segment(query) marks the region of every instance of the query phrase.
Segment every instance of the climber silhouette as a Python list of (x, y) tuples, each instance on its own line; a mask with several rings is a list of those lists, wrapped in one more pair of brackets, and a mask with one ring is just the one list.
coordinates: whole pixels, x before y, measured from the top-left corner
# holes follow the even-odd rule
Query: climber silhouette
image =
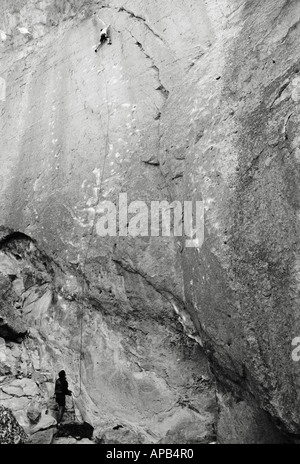
[(96, 54), (103, 43), (104, 44), (106, 40), (108, 44), (111, 45), (111, 40), (109, 32), (110, 25), (105, 26), (105, 24), (99, 17), (96, 13), (94, 13), (97, 17), (100, 22), (102, 22), (105, 27), (101, 29), (100, 34), (100, 39), (99, 43), (96, 48), (95, 50)]
[(109, 30), (110, 25), (107, 26), (101, 30), (100, 35), (100, 41), (95, 50), (96, 54), (98, 51), (98, 50), (105, 41), (107, 41), (108, 44), (111, 45), (111, 41), (108, 30)]
[(61, 423), (65, 409), (65, 396), (67, 395), (71, 397), (72, 393), (68, 388), (68, 383), (66, 379), (66, 374), (64, 370), (63, 370), (59, 372), (58, 376), (59, 376), (55, 383), (55, 391), (56, 403), (57, 401), (59, 407), (57, 420), (58, 426)]

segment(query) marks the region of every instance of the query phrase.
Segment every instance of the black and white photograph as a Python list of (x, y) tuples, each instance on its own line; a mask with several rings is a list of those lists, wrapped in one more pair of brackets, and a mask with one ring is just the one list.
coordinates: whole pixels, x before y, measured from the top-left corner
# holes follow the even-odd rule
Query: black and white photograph
[(0, 0), (0, 444), (11, 446), (1, 450), (21, 450), (23, 460), (29, 446), (64, 444), (83, 460), (89, 457), (87, 448), (75, 449), (68, 445), (99, 445), (95, 452), (100, 462), (204, 462), (204, 452), (212, 457), (228, 448), (221, 445), (300, 445), (300, 0)]

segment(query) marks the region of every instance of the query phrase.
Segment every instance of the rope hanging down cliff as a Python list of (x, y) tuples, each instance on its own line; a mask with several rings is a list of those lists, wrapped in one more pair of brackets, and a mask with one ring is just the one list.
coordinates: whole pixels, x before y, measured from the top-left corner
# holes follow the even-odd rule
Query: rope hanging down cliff
[[(106, 161), (108, 155), (109, 145), (109, 129), (110, 115), (108, 101), (108, 93), (107, 78), (104, 66), (103, 67), (103, 72), (105, 85), (107, 108), (106, 137), (104, 159), (103, 158), (102, 170), (98, 190), (96, 202), (94, 206), (95, 213), (90, 233), (90, 237), (88, 241), (85, 255), (83, 260), (82, 271), (83, 276), (82, 283), (82, 298), (84, 297), (86, 281), (85, 277), (86, 273), (86, 266), (89, 252), (91, 247), (91, 243), (93, 238), (96, 224), (96, 216), (97, 208), (100, 202), (103, 181)], [(83, 311), (80, 318), (80, 349), (79, 372), (79, 391), (78, 395), (73, 395), (74, 398), (78, 398), (81, 394), (82, 378), (82, 372), (83, 340)], [(103, 51), (102, 53), (102, 59), (103, 57)]]

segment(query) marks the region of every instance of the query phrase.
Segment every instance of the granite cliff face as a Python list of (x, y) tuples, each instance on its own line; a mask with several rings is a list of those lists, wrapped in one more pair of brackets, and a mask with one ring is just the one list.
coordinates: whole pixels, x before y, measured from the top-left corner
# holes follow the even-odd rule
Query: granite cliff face
[[(75, 395), (75, 413), (93, 426), (99, 441), (194, 443), (217, 441), (229, 443), (261, 443), (297, 441), (300, 432), (299, 411), (299, 366), (291, 360), (292, 339), (300, 334), (298, 311), (298, 173), (299, 169), (298, 108), (300, 83), (297, 51), (300, 9), (297, 1), (200, 0), (130, 1), (92, 1), (16, 0), (0, 4), (2, 102), (1, 106), (0, 237), (0, 403), (13, 411), (20, 425), (32, 436), (52, 425), (51, 404), (56, 373), (64, 367)], [(195, 201), (204, 202), (204, 243), (187, 249), (185, 237), (101, 236), (99, 221), (107, 200), (119, 207), (120, 194), (127, 194), (127, 202)], [(112, 45), (104, 44), (96, 55), (100, 23), (95, 13), (111, 28)]]

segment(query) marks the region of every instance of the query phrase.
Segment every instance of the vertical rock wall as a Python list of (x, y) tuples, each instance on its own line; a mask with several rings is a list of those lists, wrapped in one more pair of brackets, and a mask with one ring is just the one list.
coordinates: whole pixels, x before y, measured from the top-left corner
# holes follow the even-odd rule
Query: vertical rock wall
[[(176, 172), (177, 152), (169, 149), (170, 134), (175, 134), (177, 144), (183, 148), (187, 143), (182, 184), (173, 183), (174, 191), (198, 199), (203, 198), (205, 206), (205, 241), (199, 252), (186, 250), (183, 257), (186, 303), (201, 337), (219, 383), (219, 422), (218, 433), (220, 442), (278, 442), (297, 438), (299, 433), (298, 408), (299, 365), (291, 359), (292, 340), (299, 333), (298, 314), (298, 222), (297, 183), (298, 161), (297, 114), (299, 77), (297, 49), (298, 45), (299, 7), (297, 2), (272, 2), (219, 2), (221, 14), (213, 46), (194, 67), (179, 99), (170, 98), (165, 120), (167, 128), (162, 139), (165, 174), (171, 183)], [(186, 109), (180, 118), (175, 112), (178, 107)], [(215, 12), (210, 1), (209, 12), (213, 16)], [(280, 437), (276, 429), (284, 433), (285, 437)], [(174, 117), (169, 119), (173, 109)]]
[[(218, 384), (219, 417), (218, 432), (220, 442), (278, 442), (298, 435), (298, 368), (290, 359), (291, 341), (298, 331), (297, 190), (298, 148), (297, 142), (298, 64), (297, 56), (299, 9), (296, 1), (249, 2), (245, 0), (140, 2), (53, 1), (24, 0), (2, 4), (3, 20), (0, 27), (8, 35), (1, 45), (1, 76), (6, 82), (6, 97), (1, 103), (0, 223), (5, 225), (2, 255), (3, 325), (15, 341), (23, 332), (23, 327), (34, 329), (29, 338), (32, 350), (38, 350), (36, 365), (30, 361), (26, 368), (45, 371), (54, 380), (55, 371), (65, 366), (75, 387), (82, 381), (82, 395), (78, 401), (81, 413), (99, 428), (121, 420), (142, 431), (147, 440), (211, 440), (213, 426), (214, 394), (204, 352), (209, 360)], [(184, 238), (154, 237), (99, 237), (98, 220), (108, 199), (118, 207), (119, 195), (126, 192), (128, 201), (204, 201), (205, 241), (199, 248), (186, 248)], [(104, 45), (97, 54), (93, 51), (99, 39), (99, 22), (94, 12), (111, 28), (112, 45)], [(27, 296), (25, 282), (27, 267), (32, 275), (33, 288)], [(11, 281), (6, 267), (13, 267), (18, 283)], [(79, 378), (78, 358), (82, 358), (82, 374)], [(12, 235), (12, 230), (25, 234), (27, 238)], [(82, 343), (80, 335), (80, 321), (84, 323)], [(19, 246), (18, 259), (10, 255)]]

